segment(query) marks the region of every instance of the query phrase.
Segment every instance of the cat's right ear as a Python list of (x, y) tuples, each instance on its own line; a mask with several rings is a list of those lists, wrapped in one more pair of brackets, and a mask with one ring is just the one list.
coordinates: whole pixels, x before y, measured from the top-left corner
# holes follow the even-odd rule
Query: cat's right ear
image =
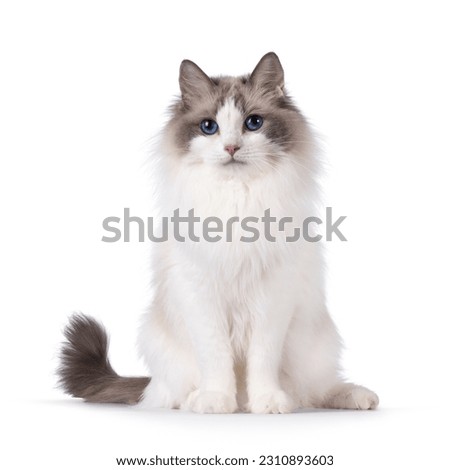
[(213, 82), (211, 80), (195, 63), (189, 60), (183, 60), (180, 65), (179, 82), (182, 98), (185, 103), (189, 103), (211, 92), (214, 86)]

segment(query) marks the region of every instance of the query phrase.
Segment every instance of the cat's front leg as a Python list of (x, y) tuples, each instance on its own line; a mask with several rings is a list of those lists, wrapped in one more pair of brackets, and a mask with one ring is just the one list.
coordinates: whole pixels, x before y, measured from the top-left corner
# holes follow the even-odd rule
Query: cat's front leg
[(292, 399), (281, 387), (279, 380), (279, 372), (281, 356), (281, 349), (274, 337), (269, 338), (261, 331), (257, 331), (253, 333), (252, 344), (249, 351), (248, 360), (248, 366), (247, 385), (249, 401), (247, 407), (250, 412), (255, 413), (288, 413), (294, 410), (296, 406)]
[[(236, 392), (236, 388), (231, 351), (227, 351), (220, 347), (221, 342), (226, 342), (226, 338), (221, 335), (219, 331), (215, 331), (212, 336), (207, 339), (202, 339), (203, 345), (196, 348), (199, 365), (200, 377), (199, 387), (191, 392), (188, 396), (186, 401), (182, 406), (183, 409), (187, 409), (199, 413), (232, 413), (237, 410)], [(215, 341), (213, 337), (217, 338)]]
[(237, 410), (236, 391), (236, 386), (233, 368), (233, 357), (229, 337), (225, 328), (217, 321), (216, 314), (211, 315), (203, 311), (195, 311), (190, 319), (190, 323), (194, 323), (194, 347), (199, 365), (200, 379), (199, 387), (189, 394), (183, 408), (200, 413), (232, 413)]
[(292, 292), (289, 287), (289, 282), (284, 279), (283, 272), (277, 277), (273, 276), (269, 284), (264, 289), (265, 295), (259, 310), (255, 312), (247, 358), (247, 376), (248, 410), (253, 413), (287, 413), (292, 411), (296, 406), (295, 402), (281, 387), (279, 380), (283, 350), (286, 336), (294, 308)]
[(198, 367), (199, 375), (198, 387), (189, 394), (186, 401), (182, 404), (182, 408), (201, 413), (231, 413), (237, 410), (236, 391), (236, 382), (234, 372), (234, 364), (228, 324), (225, 313), (220, 307), (215, 299), (211, 297), (211, 291), (206, 285), (202, 287), (195, 286), (185, 299), (184, 309), (186, 313), (184, 318), (192, 343)]

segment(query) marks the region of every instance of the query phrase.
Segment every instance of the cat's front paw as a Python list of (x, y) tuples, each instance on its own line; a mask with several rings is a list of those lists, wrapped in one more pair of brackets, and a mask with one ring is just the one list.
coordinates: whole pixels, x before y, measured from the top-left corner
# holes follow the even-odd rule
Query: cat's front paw
[(219, 414), (232, 413), (237, 410), (237, 404), (236, 399), (234, 396), (223, 393), (224, 392), (195, 390), (189, 394), (186, 402), (182, 408), (198, 413), (217, 413)]
[(252, 413), (262, 413), (271, 414), (289, 413), (295, 409), (295, 403), (288, 394), (281, 390), (276, 390), (274, 391), (265, 393), (250, 399), (248, 405), (248, 410)]

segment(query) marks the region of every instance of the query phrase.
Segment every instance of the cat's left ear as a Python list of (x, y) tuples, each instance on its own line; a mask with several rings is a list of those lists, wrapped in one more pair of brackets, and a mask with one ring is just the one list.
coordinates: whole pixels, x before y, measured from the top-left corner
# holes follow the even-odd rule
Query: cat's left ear
[(189, 103), (202, 97), (212, 91), (214, 84), (208, 76), (193, 62), (189, 60), (183, 60), (180, 65), (179, 82), (182, 98), (185, 103)]
[(267, 89), (272, 91), (276, 90), (281, 94), (283, 94), (284, 82), (284, 72), (278, 56), (273, 52), (269, 52), (262, 57), (250, 76), (250, 82), (255, 86)]

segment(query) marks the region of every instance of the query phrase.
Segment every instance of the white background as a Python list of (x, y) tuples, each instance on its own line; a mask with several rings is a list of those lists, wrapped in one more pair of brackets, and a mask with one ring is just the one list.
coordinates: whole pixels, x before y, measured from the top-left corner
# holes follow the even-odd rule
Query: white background
[[(1, 219), (0, 272), (2, 428), (6, 433), (0, 457), (2, 468), (113, 469), (116, 457), (223, 455), (256, 458), (262, 454), (334, 454), (336, 469), (444, 468), (447, 463), (443, 425), (448, 423), (449, 366), (448, 315), (449, 250), (448, 185), (450, 82), (449, 54), (450, 32), (445, 2), (251, 1), (204, 2), (92, 1), (68, 2), (2, 2), (0, 9), (0, 189)], [(329, 306), (346, 344), (344, 365), (350, 379), (373, 388), (380, 396), (380, 409), (375, 412), (326, 411), (297, 413), (287, 416), (200, 416), (175, 411), (143, 412), (128, 407), (88, 405), (64, 396), (54, 385), (61, 331), (71, 311), (79, 309), (100, 319), (111, 333), (111, 361), (120, 374), (145, 374), (134, 347), (138, 321), (148, 299), (148, 243), (102, 243), (102, 219), (129, 207), (135, 215), (147, 216), (152, 205), (151, 188), (146, 169), (150, 139), (162, 126), (166, 106), (178, 91), (177, 77), (180, 60), (190, 57), (209, 74), (238, 74), (250, 72), (264, 52), (276, 51), (284, 65), (288, 90), (323, 138), (328, 160), (324, 202), (338, 214), (349, 216), (343, 226), (349, 242), (328, 243)]]

